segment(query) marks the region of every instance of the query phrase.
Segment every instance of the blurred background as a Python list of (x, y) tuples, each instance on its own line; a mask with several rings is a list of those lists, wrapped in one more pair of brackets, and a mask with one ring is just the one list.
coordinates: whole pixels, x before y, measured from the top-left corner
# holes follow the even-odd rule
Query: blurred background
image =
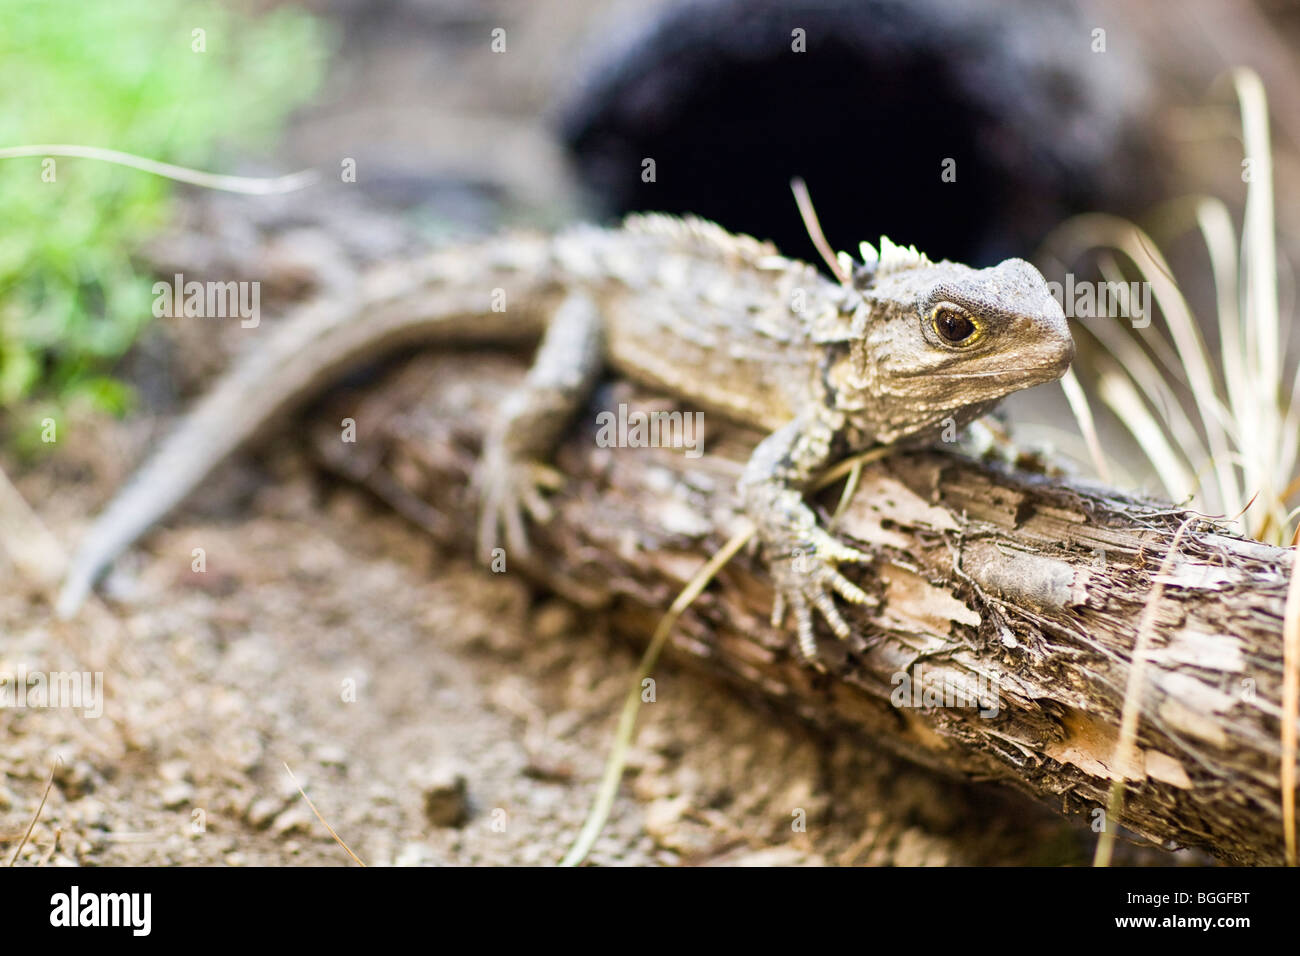
[[(832, 246), (850, 251), (880, 236), (978, 266), (1022, 255), (1057, 281), (1138, 281), (1155, 293), (1150, 326), (1107, 312), (1073, 322), (1080, 348), (1075, 392), (1052, 385), (1012, 398), (1005, 413), (1025, 442), (1050, 444), (1068, 469), (1230, 515), (1259, 495), (1241, 530), (1280, 543), (1294, 532), (1298, 439), (1294, 319), (1300, 183), (1300, 5), (1282, 0), (527, 0), (138, 0), (0, 0), (0, 149), (41, 144), (99, 146), (203, 170), (262, 177), (318, 168), (318, 184), (286, 195), (244, 196), (190, 187), (113, 164), (40, 155), (0, 159), (0, 461), (58, 538), (67, 541), (172, 419), (242, 345), (237, 324), (153, 320), (151, 286), (158, 277), (259, 281), (269, 314), (327, 289), (332, 268), (361, 268), (508, 227), (555, 228), (579, 219), (609, 222), (634, 209), (696, 213), (817, 262), (790, 194), (791, 176), (805, 178)], [(918, 796), (858, 788), (886, 804), (878, 861), (1027, 861), (1034, 851), (1006, 839), (990, 847)], [(51, 739), (86, 755), (62, 787), (72, 804), (107, 792), (121, 739), (92, 748), (76, 732), (27, 726), (33, 746), (10, 757), (0, 807), (21, 818)], [(278, 593), (261, 612), (235, 572), (177, 623), (142, 618), (136, 628), (170, 655), (176, 626), (197, 641), (230, 612), (240, 634), (306, 600)], [(326, 759), (331, 716), (307, 717), (287, 698), (233, 733), (260, 756), (285, 727), (327, 777), (384, 776), (375, 766)], [(134, 732), (159, 793), (214, 786), (158, 716), (167, 691), (140, 694)], [(284, 673), (327, 651), (270, 649), (283, 625), (266, 624), (223, 684), (205, 655), (173, 663), (169, 687), (210, 680), (237, 698), (241, 672)], [(266, 786), (226, 781), (230, 815), (277, 837), (255, 851), (227, 847), (215, 853), (275, 861), (328, 847), (285, 849), (297, 825), (256, 804)], [(10, 655), (45, 653), (36, 604), (16, 594), (3, 615)], [(417, 862), (485, 851), (447, 841), (389, 845), (377, 834), (370, 854)], [(192, 511), (203, 523), (266, 484), (237, 471)], [(400, 656), (391, 634), (365, 637), (366, 610), (349, 610), (345, 637), (377, 658)], [(206, 739), (229, 713), (205, 697), (196, 717), (170, 716), (193, 739)], [(246, 549), (263, 575), (285, 533), (249, 524)], [(117, 843), (97, 859), (181, 862), (193, 847), (126, 854)], [(266, 451), (257, 465), (300, 491), (301, 470)], [(414, 732), (377, 761), (402, 766), (430, 742)], [(343, 555), (317, 567), (323, 590), (350, 580)], [(358, 811), (386, 821), (408, 798), (390, 793)], [(265, 489), (271, 520), (314, 521)], [(429, 714), (401, 709), (372, 727), (427, 726)], [(121, 792), (83, 813), (101, 821), (140, 795)], [(1036, 841), (1067, 862), (1081, 843), (1076, 834)], [(387, 580), (359, 606), (392, 600)], [(237, 778), (267, 774), (256, 755)], [(71, 440), (43, 440), (52, 419)], [(604, 740), (597, 727), (574, 761)]]
[[(144, 393), (129, 351), (149, 322), (150, 282), (177, 271), (262, 280), (271, 292), (300, 298), (326, 243), (361, 264), (412, 252), (420, 245), (516, 225), (554, 227), (579, 217), (609, 222), (632, 210), (692, 212), (775, 242), (788, 254), (817, 260), (788, 191), (792, 175), (807, 180), (831, 244), (849, 250), (882, 234), (940, 256), (984, 266), (1010, 255), (1029, 257), (1053, 278), (1138, 277), (1128, 261), (1108, 261), (1096, 225), (1060, 236), (1070, 216), (1098, 212), (1125, 217), (1166, 257), (1210, 352), (1217, 351), (1221, 302), (1239, 293), (1224, 289), (1197, 228), (1199, 198), (1214, 197), (1238, 234), (1246, 206), (1243, 127), (1233, 69), (1252, 68), (1274, 122), (1265, 174), (1278, 196), (1294, 195), (1300, 127), (1296, 58), (1299, 8), (1276, 0), (977, 2), (973, 0), (674, 0), (626, 2), (468, 0), (86, 3), (5, 0), (0, 56), (5, 78), (4, 144), (95, 144), (202, 169), (263, 175), (319, 167), (324, 182), (296, 194), (252, 199), (179, 187), (165, 180), (87, 161), (62, 160), (57, 183), (40, 189), (41, 159), (6, 159), (0, 194), (8, 226), (0, 240), (0, 405), (90, 406), (119, 414), (135, 401), (167, 403), (167, 395)], [(1098, 408), (1100, 434), (1118, 461), (1102, 473), (1180, 497), (1197, 489), (1167, 486), (1207, 468), (1201, 460), (1154, 468), (1130, 432)], [(1097, 472), (1058, 388), (1012, 400), (1012, 417), (1045, 425), (1036, 433)], [(1276, 205), (1277, 294), (1290, 315), (1295, 205)], [(1189, 402), (1177, 370), (1161, 369), (1172, 381), (1144, 406), (1157, 420), (1169, 417), (1168, 401)], [(31, 413), (3, 423), (16, 448), (39, 454)], [(1081, 379), (1098, 405), (1092, 334), (1081, 320)], [(353, 183), (340, 181), (346, 160), (359, 171)]]

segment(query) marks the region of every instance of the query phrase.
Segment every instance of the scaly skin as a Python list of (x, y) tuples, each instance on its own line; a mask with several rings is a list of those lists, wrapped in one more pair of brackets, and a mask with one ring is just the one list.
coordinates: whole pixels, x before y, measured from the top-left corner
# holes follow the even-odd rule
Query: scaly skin
[[(502, 342), (543, 336), (535, 365), (521, 388), (504, 402), (476, 479), (483, 503), (479, 551), (489, 553), (503, 530), (508, 548), (527, 551), (524, 513), (543, 521), (550, 515), (543, 491), (559, 479), (545, 461), (606, 366), (706, 411), (770, 432), (746, 465), (739, 489), (776, 583), (775, 617), (792, 608), (802, 652), (815, 655), (814, 609), (840, 637), (849, 633), (831, 595), (858, 603), (867, 597), (836, 566), (865, 558), (823, 530), (802, 495), (821, 471), (838, 459), (874, 446), (926, 441), (948, 426), (961, 427), (1010, 392), (1060, 378), (1074, 355), (1064, 316), (1037, 271), (1019, 259), (983, 271), (948, 262), (935, 263), (883, 240), (879, 256), (867, 245), (850, 282), (834, 283), (807, 264), (781, 257), (773, 247), (703, 221), (654, 215), (630, 217), (618, 230), (580, 226), (553, 237), (508, 235), (377, 273), (343, 299), (317, 303), (276, 326), (173, 433), (95, 523), (71, 565), (57, 610), (72, 615), (111, 560), (187, 495), (222, 460), (280, 413), (322, 388), (352, 365), (399, 344), (417, 341)], [(493, 312), (494, 291), (505, 292), (505, 312)]]

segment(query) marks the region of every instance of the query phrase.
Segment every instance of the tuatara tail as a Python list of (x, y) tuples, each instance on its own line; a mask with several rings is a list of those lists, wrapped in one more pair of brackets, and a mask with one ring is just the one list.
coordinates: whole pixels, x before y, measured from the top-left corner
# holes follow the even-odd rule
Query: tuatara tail
[[(511, 343), (536, 338), (544, 324), (549, 294), (546, 241), (524, 236), (507, 247), (498, 240), (490, 257), (473, 248), (435, 253), (418, 263), (382, 270), (350, 288), (302, 307), (299, 311), (267, 329), (267, 341), (255, 343), (150, 456), (92, 525), (73, 556), (55, 607), (58, 616), (73, 617), (111, 561), (190, 494), (217, 465), (275, 420), (360, 363), (417, 341)], [(509, 290), (508, 308), (493, 312), (494, 292)]]

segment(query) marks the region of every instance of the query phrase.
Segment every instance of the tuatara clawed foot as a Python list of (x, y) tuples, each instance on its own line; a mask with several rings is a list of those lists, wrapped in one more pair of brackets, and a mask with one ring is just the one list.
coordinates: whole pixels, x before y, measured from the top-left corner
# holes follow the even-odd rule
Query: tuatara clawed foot
[(564, 483), (564, 477), (553, 468), (539, 461), (514, 459), (502, 446), (489, 444), (474, 473), (473, 486), (479, 498), (478, 553), (482, 563), (490, 563), (495, 549), (500, 545), (502, 531), (508, 550), (522, 557), (527, 557), (530, 551), (525, 521), (525, 514), (538, 524), (544, 524), (552, 518), (553, 510), (542, 492), (558, 490)]
[(870, 556), (847, 546), (820, 528), (816, 528), (803, 539), (794, 542), (766, 540), (764, 546), (776, 586), (771, 622), (775, 628), (783, 626), (787, 608), (793, 608), (797, 631), (799, 648), (806, 661), (816, 662), (817, 648), (814, 633), (813, 609), (817, 610), (840, 639), (847, 640), (852, 632), (834, 603), (833, 593), (854, 604), (875, 603), (872, 597), (841, 574), (836, 565), (842, 562), (860, 562), (869, 560)]

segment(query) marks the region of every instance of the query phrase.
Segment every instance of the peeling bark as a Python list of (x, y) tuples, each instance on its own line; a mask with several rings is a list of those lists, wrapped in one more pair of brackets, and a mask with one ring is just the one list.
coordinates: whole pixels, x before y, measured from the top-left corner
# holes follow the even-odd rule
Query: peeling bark
[[(845, 569), (879, 604), (845, 609), (855, 637), (843, 644), (826, 634), (820, 643), (827, 673), (820, 674), (797, 659), (790, 636), (769, 626), (769, 578), (753, 553), (739, 554), (680, 621), (672, 641), (672, 654), (837, 732), (860, 732), (917, 762), (970, 778), (1006, 781), (1092, 822), (1117, 776), (1126, 780), (1122, 825), (1164, 846), (1199, 847), (1228, 862), (1277, 864), (1282, 860), (1279, 782), (1283, 611), (1292, 553), (1220, 533), (1206, 521), (1188, 531), (1166, 584), (1143, 683), (1137, 757), (1116, 767), (1115, 748), (1138, 622), (1183, 511), (1114, 491), (927, 450), (897, 454), (865, 470), (859, 490), (836, 528), (841, 537), (875, 556), (871, 564)], [(706, 559), (742, 524), (733, 491), (739, 469), (759, 436), (707, 419), (704, 456), (692, 459), (676, 449), (596, 447), (594, 412), (626, 401), (631, 409), (671, 410), (672, 403), (620, 382), (606, 388), (572, 431), (557, 460), (569, 483), (554, 499), (556, 518), (532, 533), (533, 561), (507, 555), (509, 573), (522, 573), (584, 605), (605, 608), (618, 630), (644, 642), (668, 604)], [(508, 356), (462, 354), (419, 357), (371, 390), (337, 396), (316, 412), (321, 424), (313, 446), (329, 467), (363, 484), (449, 547), (472, 548), (475, 507), (465, 483), (486, 421), (524, 366)], [(345, 415), (357, 419), (359, 443), (340, 444), (336, 422)], [(834, 509), (839, 486), (820, 497), (824, 515)]]

